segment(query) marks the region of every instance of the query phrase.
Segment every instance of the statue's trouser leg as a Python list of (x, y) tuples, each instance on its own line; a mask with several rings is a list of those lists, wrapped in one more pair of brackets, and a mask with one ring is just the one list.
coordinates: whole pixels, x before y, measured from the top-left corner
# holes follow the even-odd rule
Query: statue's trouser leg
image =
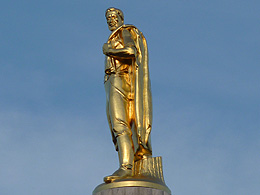
[(105, 183), (113, 182), (115, 180), (127, 177), (132, 175), (132, 170), (134, 159), (134, 153), (132, 137), (132, 133), (130, 128), (129, 109), (129, 104), (130, 100), (128, 98), (128, 91), (121, 88), (122, 84), (122, 79), (116, 76), (112, 76), (109, 81), (114, 84), (106, 83), (111, 84), (106, 86), (107, 93), (107, 97), (109, 101), (107, 101), (108, 105), (108, 116), (111, 126), (112, 131), (112, 135), (116, 140), (116, 147), (118, 152), (119, 158), (120, 168), (111, 175), (104, 178)]
[(132, 145), (132, 141), (130, 135), (126, 134), (122, 134), (117, 137), (118, 151), (119, 158), (120, 168), (111, 175), (104, 178), (105, 183), (109, 183), (119, 179), (122, 179), (127, 177), (132, 176), (132, 171), (134, 160), (134, 154)]
[(129, 169), (127, 170), (132, 170), (134, 158), (134, 154), (133, 150), (132, 141), (130, 135), (126, 134), (124, 134), (117, 137), (118, 148), (118, 152), (119, 158), (120, 168)]

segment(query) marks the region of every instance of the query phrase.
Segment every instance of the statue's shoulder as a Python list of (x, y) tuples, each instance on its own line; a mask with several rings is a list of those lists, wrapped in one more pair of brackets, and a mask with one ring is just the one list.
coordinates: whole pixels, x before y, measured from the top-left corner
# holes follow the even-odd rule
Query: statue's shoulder
[(121, 26), (123, 29), (136, 29), (138, 28), (133, 25), (129, 24), (125, 24)]
[(130, 30), (138, 31), (139, 32), (138, 28), (133, 25), (129, 24), (125, 24), (121, 26), (116, 29), (116, 30), (111, 33), (110, 37), (115, 35), (125, 30), (132, 31)]
[(136, 26), (129, 24), (124, 24), (126, 25), (122, 25), (121, 28), (124, 29), (131, 31), (140, 32), (138, 28)]
[(113, 31), (109, 37), (109, 41), (111, 39), (120, 33), (121, 33), (125, 30), (129, 31), (132, 36), (136, 36), (137, 35), (142, 34), (140, 30), (139, 32), (139, 29), (133, 25), (129, 24), (125, 24), (119, 27), (114, 31)]

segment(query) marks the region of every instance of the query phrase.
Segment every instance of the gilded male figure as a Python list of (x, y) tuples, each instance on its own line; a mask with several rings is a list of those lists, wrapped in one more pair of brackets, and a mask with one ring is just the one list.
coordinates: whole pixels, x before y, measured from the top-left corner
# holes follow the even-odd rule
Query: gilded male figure
[(105, 183), (109, 183), (122, 178), (131, 177), (134, 161), (146, 158), (152, 155), (150, 136), (152, 121), (152, 105), (148, 64), (148, 55), (146, 39), (140, 31), (133, 25), (124, 25), (124, 16), (121, 10), (114, 8), (110, 8), (106, 10), (106, 17), (109, 30), (112, 32), (107, 42), (103, 46), (103, 52), (106, 56), (105, 65), (105, 78), (104, 82), (106, 93), (106, 104), (107, 116), (114, 144), (118, 152), (120, 168), (111, 175), (104, 178)]

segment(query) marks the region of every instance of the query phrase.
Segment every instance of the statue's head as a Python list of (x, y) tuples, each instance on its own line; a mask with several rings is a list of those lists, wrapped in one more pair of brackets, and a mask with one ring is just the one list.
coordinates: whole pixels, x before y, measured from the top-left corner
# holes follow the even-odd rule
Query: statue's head
[(118, 28), (120, 26), (124, 24), (124, 17), (123, 13), (120, 9), (114, 8), (108, 8), (105, 15), (106, 17), (109, 30), (113, 31), (114, 30)]

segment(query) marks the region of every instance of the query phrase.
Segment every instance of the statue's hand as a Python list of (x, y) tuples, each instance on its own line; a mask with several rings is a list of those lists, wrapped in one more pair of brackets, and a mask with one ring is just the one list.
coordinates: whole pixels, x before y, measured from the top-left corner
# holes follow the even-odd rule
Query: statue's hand
[(104, 43), (103, 48), (103, 53), (106, 55), (110, 54), (109, 53), (109, 49), (112, 48), (111, 44), (107, 43)]

